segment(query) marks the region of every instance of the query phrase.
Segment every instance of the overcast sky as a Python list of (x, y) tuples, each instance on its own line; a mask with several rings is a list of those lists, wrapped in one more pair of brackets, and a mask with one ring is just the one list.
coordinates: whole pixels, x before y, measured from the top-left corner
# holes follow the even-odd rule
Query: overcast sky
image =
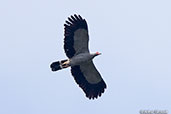
[[(8, 0), (1, 0), (0, 3), (0, 114), (89, 114), (138, 114), (140, 110), (156, 110), (154, 109), (171, 111), (171, 0), (83, 0)], [(70, 72), (70, 68), (57, 72), (51, 72), (49, 65), (54, 61), (66, 58), (63, 48), (63, 38), (64, 36), (63, 25), (67, 17), (75, 13), (80, 15), (87, 20), (89, 30), (90, 42), (90, 49), (92, 53), (98, 51), (103, 54), (95, 58), (94, 62), (106, 83), (108, 87), (100, 99), (92, 100), (87, 99), (82, 91), (75, 82)]]

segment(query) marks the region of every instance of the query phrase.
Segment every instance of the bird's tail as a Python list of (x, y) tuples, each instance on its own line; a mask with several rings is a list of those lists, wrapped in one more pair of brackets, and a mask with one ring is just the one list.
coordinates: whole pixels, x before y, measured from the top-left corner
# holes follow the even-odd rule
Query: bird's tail
[(63, 63), (69, 60), (66, 60), (68, 59), (64, 60), (58, 61), (52, 63), (50, 66), (50, 67), (52, 71), (56, 71), (60, 70), (64, 68), (68, 68), (66, 67), (65, 67)]

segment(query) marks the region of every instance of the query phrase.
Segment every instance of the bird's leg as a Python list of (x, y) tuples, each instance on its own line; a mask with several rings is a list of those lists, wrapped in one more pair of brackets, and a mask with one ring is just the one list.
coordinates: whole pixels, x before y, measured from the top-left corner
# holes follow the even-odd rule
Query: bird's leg
[(66, 68), (70, 66), (69, 63), (71, 62), (68, 60), (62, 63), (62, 65), (63, 68)]

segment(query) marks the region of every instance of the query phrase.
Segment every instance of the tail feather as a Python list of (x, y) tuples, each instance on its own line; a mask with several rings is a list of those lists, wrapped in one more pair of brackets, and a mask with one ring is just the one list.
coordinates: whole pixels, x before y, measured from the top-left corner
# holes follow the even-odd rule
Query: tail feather
[(63, 63), (68, 60), (61, 60), (63, 61), (59, 61), (53, 62), (50, 66), (51, 70), (53, 71), (57, 71), (63, 69), (62, 64)]

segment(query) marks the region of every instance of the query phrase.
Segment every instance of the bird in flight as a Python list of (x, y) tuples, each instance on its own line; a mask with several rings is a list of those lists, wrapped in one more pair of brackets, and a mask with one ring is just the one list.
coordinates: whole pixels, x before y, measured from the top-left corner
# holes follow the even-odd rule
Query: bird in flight
[(72, 14), (70, 18), (69, 16), (64, 25), (64, 50), (68, 59), (63, 60), (54, 62), (50, 65), (52, 71), (57, 71), (66, 68), (71, 67), (71, 73), (74, 78), (75, 81), (84, 92), (87, 98), (92, 99), (100, 97), (101, 95), (107, 87), (105, 83), (100, 74), (93, 63), (93, 58), (101, 54), (102, 53), (97, 52), (95, 53), (91, 53), (89, 52), (88, 43), (89, 41), (88, 28), (86, 20), (84, 19), (79, 15), (74, 14), (73, 16)]

